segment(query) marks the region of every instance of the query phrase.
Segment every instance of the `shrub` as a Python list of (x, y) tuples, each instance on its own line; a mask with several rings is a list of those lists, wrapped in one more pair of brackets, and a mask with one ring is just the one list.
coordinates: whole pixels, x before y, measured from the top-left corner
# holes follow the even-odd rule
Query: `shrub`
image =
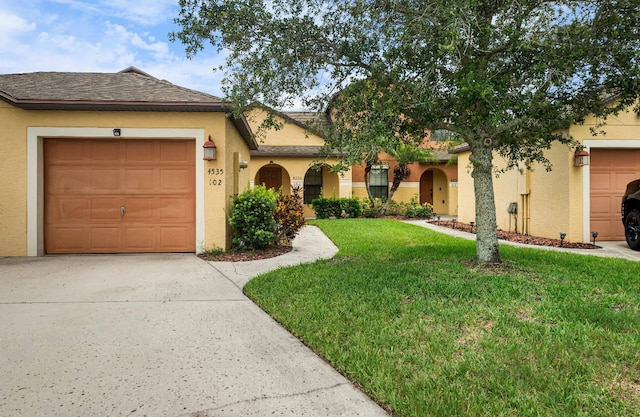
[(420, 204), (416, 196), (411, 198), (410, 202), (406, 204), (405, 209), (404, 216), (408, 218), (413, 218), (417, 217), (422, 218), (430, 218), (433, 214), (433, 207), (428, 203)]
[(305, 222), (301, 191), (301, 187), (296, 186), (291, 188), (291, 195), (285, 195), (280, 191), (277, 195), (276, 206), (273, 215), (275, 219), (277, 227), (277, 234), (278, 242), (284, 242), (288, 243), (292, 241)]
[(332, 207), (331, 207), (333, 203), (330, 199), (322, 197), (318, 197), (312, 201), (312, 206), (316, 214), (316, 219), (330, 219), (332, 212)]
[(379, 198), (375, 198), (373, 203), (367, 198), (363, 198), (361, 203), (362, 207), (362, 216), (366, 218), (376, 218), (380, 216), (381, 209), (384, 205), (384, 200)]
[(263, 186), (257, 186), (253, 189), (244, 191), (243, 193), (233, 197), (233, 205), (231, 210), (232, 214), (228, 221), (234, 229), (233, 246), (242, 249), (262, 249), (274, 244), (277, 240), (277, 225), (274, 217), (274, 213), (277, 199), (275, 191), (267, 189)]
[(354, 198), (328, 198), (320, 197), (312, 200), (312, 205), (318, 219), (327, 219), (331, 217), (334, 217), (338, 219), (344, 217), (355, 218), (360, 216), (362, 208), (358, 199)]
[(351, 218), (355, 218), (360, 217), (362, 211), (362, 207), (359, 200), (356, 198), (342, 198), (340, 206), (345, 217)]

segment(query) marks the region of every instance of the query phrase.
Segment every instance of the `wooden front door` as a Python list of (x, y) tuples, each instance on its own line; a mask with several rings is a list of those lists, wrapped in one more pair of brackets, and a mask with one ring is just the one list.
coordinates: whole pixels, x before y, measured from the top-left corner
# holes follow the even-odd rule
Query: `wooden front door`
[(133, 252), (195, 252), (195, 142), (172, 140), (112, 140), (44, 139), (45, 220), (45, 249), (47, 253), (110, 253)]
[(260, 178), (259, 182), (263, 185), (268, 189), (273, 189), (277, 191), (282, 187), (282, 169), (279, 167), (263, 167), (260, 171)]
[(425, 171), (422, 175), (420, 179), (420, 204), (428, 203), (433, 205), (433, 171), (429, 170), (430, 171)]

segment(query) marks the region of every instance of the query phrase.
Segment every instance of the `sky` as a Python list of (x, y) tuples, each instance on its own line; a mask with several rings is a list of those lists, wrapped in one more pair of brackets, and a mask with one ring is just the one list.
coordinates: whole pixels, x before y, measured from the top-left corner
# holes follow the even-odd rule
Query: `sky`
[(172, 21), (179, 13), (178, 0), (0, 0), (0, 74), (45, 71), (80, 72), (117, 72), (132, 65), (155, 77), (185, 87), (222, 97), (220, 85), (221, 73), (214, 73), (213, 69), (224, 64), (224, 57), (211, 48), (199, 53), (195, 58), (187, 60), (182, 43), (169, 41), (167, 33), (180, 30)]

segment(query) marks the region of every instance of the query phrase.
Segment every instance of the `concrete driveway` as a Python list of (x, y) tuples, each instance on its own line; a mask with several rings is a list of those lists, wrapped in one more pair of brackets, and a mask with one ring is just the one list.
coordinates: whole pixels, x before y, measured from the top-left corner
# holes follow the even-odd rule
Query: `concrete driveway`
[(223, 273), (224, 269), (233, 270), (233, 265), (209, 263), (189, 254), (149, 254), (143, 255), (54, 256), (39, 258), (0, 258), (0, 371), (0, 416), (194, 416), (202, 417), (251, 416), (387, 416), (389, 415), (281, 327), (243, 295), (239, 285)]

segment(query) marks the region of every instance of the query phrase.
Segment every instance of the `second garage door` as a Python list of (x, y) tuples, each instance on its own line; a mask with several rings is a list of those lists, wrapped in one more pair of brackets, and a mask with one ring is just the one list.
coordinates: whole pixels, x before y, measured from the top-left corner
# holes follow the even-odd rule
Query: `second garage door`
[(590, 231), (598, 231), (598, 240), (624, 240), (624, 230), (622, 225), (620, 212), (622, 197), (625, 191), (627, 183), (640, 177), (640, 149), (599, 149), (591, 149), (590, 181), (591, 185), (590, 194)]
[(195, 142), (186, 140), (166, 140), (44, 139), (45, 190), (45, 249), (47, 253), (111, 253), (134, 252), (195, 252)]

